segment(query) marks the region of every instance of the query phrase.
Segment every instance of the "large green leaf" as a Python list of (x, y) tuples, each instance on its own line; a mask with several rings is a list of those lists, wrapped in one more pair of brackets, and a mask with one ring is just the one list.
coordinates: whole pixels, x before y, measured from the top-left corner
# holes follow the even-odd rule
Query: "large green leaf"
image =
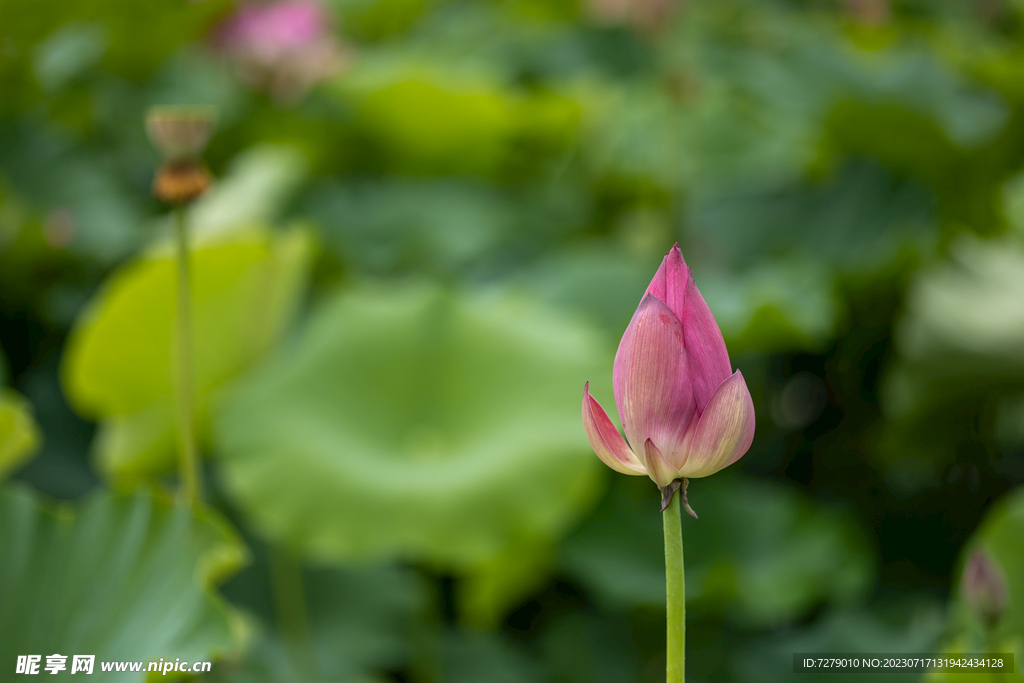
[[(214, 427), (227, 489), (255, 524), (271, 538), (291, 544), (313, 557), (337, 561), (398, 555), (460, 573), (486, 573), (491, 579), (466, 583), (484, 592), (465, 600), (483, 621), (531, 586), (521, 562), (494, 562), (513, 544), (536, 549), (558, 537), (580, 513), (594, 491), (598, 461), (589, 448), (580, 425), (579, 406), (584, 381), (610, 375), (610, 358), (592, 331), (523, 300), (507, 295), (469, 295), (427, 286), (409, 286), (399, 289), (361, 288), (342, 293), (320, 309), (295, 347), (233, 391)], [(546, 566), (544, 551), (520, 550), (527, 567)]]
[(413, 51), (407, 54), (395, 53), (388, 58), (362, 61), (338, 83), (338, 90), (356, 106), (357, 128), (374, 151), (374, 162), (408, 174), (466, 174), (485, 177), (498, 176), (511, 172), (536, 171), (533, 167), (546, 158), (564, 152), (571, 142), (581, 114), (578, 103), (550, 91), (509, 88), (500, 74), (484, 69), (457, 68)]
[(0, 490), (0, 634), (0, 662), (12, 666), (18, 655), (39, 654), (44, 656), (56, 653), (68, 656), (69, 673), (72, 654), (95, 655), (95, 680), (129, 680), (130, 676), (100, 672), (101, 661), (169, 659), (209, 661), (239, 648), (245, 631), (240, 620), (213, 590), (213, 586), (245, 561), (246, 551), (225, 523), (204, 513), (197, 514), (146, 493), (122, 497), (100, 492), (77, 509), (46, 509), (27, 488), (16, 487)]
[[(100, 468), (108, 477), (127, 481), (168, 470), (173, 464), (173, 380), (172, 347), (177, 279), (176, 263), (169, 250), (157, 250), (136, 260), (114, 275), (80, 320), (69, 341), (63, 368), (65, 387), (72, 404), (85, 415), (102, 421), (95, 448)], [(259, 359), (280, 336), (303, 290), (309, 257), (308, 235), (298, 229), (282, 234), (254, 228), (204, 242), (193, 250), (193, 301), (198, 430), (203, 439), (211, 393)]]
[(4, 476), (31, 457), (39, 444), (41, 436), (39, 429), (32, 417), (30, 405), (23, 397), (11, 390), (0, 388), (0, 477)]
[(265, 144), (252, 147), (240, 154), (233, 160), (223, 179), (219, 179), (190, 209), (190, 224), (194, 229), (198, 242), (250, 225), (271, 223), (275, 221), (297, 187), (305, 178), (307, 163), (301, 151), (293, 146)]

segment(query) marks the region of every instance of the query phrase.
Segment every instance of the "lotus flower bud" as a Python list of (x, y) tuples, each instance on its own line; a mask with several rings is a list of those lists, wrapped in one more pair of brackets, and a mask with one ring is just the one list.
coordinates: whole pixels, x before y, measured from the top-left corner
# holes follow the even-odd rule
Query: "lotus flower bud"
[(156, 197), (171, 204), (180, 204), (190, 202), (202, 194), (210, 186), (212, 178), (206, 168), (198, 161), (212, 134), (216, 120), (216, 111), (213, 107), (190, 106), (173, 107), (168, 106), (152, 108), (146, 117), (146, 128), (152, 143), (164, 155), (165, 163), (159, 170), (153, 184), (153, 192)]
[(996, 625), (1005, 610), (1007, 602), (1007, 581), (998, 561), (984, 550), (976, 549), (971, 554), (964, 569), (961, 579), (961, 594), (968, 607), (990, 628)]
[(738, 460), (750, 448), (755, 428), (754, 407), (742, 373), (732, 371), (723, 336), (713, 316), (695, 284), (691, 268), (687, 267), (677, 244), (663, 260), (623, 336), (613, 363), (613, 394), (626, 436), (625, 440), (599, 403), (589, 393), (589, 382), (585, 388), (582, 410), (585, 430), (595, 453), (612, 469), (630, 475), (647, 475), (662, 489), (664, 506), (681, 483), (686, 510), (685, 487), (688, 479), (709, 476)]

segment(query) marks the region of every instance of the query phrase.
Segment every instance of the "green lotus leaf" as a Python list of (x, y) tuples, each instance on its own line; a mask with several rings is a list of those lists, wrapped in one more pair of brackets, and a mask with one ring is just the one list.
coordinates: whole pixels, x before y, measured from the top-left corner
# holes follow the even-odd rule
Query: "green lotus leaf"
[[(112, 479), (128, 483), (140, 477), (168, 471), (174, 464), (174, 432), (172, 347), (177, 279), (175, 259), (169, 251), (159, 250), (139, 258), (114, 275), (80, 319), (69, 341), (62, 371), (66, 393), (77, 410), (101, 423), (95, 446), (100, 471)], [(282, 333), (303, 291), (310, 252), (308, 234), (297, 229), (281, 234), (253, 227), (218, 240), (206, 240), (192, 252), (193, 278), (194, 346), (197, 428), (201, 443), (206, 437), (209, 399), (217, 389), (261, 358)]]
[[(316, 559), (334, 562), (397, 556), (477, 579), (491, 571), (513, 570), (510, 562), (495, 562), (512, 545), (557, 539), (581, 513), (595, 491), (600, 464), (589, 448), (580, 425), (579, 406), (584, 381), (610, 375), (611, 356), (594, 332), (523, 299), (494, 293), (469, 295), (428, 286), (364, 287), (341, 293), (316, 313), (296, 346), (262, 367), (233, 391), (215, 420), (214, 437), (227, 491), (260, 530)], [(495, 577), (475, 583), (481, 593), (464, 598), (480, 622), (523, 595), (509, 594), (510, 585), (529, 586), (527, 567), (515, 566), (515, 583)], [(533, 553), (533, 567), (546, 566), (544, 553)]]
[(30, 405), (23, 397), (11, 390), (0, 388), (0, 477), (4, 476), (30, 458), (38, 447), (41, 438), (40, 431), (32, 417)]
[[(570, 145), (581, 117), (579, 104), (554, 92), (520, 90), (507, 86), (499, 75), (483, 70), (470, 72), (435, 63), (419, 54), (391, 58), (384, 67), (356, 67), (338, 85), (341, 94), (355, 105), (357, 130), (376, 151), (377, 161), (403, 173), (422, 174), (468, 174), (487, 177), (530, 170), (541, 160), (562, 153)], [(524, 155), (522, 149), (530, 149), (530, 155)]]
[[(0, 661), (13, 664), (19, 655), (40, 654), (45, 667), (47, 654), (68, 655), (66, 673), (70, 673), (73, 654), (96, 656), (92, 681), (131, 680), (131, 674), (101, 672), (102, 661), (147, 661), (159, 659), (208, 662), (239, 649), (247, 632), (241, 620), (213, 590), (214, 585), (239, 568), (246, 559), (246, 551), (228, 525), (208, 512), (192, 512), (146, 492), (123, 497), (102, 492), (90, 497), (79, 507), (50, 510), (26, 487), (10, 487), (0, 490), (0, 633)], [(136, 674), (134, 680), (141, 681), (145, 674)]]
[(247, 226), (274, 222), (307, 174), (307, 162), (301, 150), (289, 145), (262, 144), (249, 148), (234, 158), (224, 177), (216, 182), (211, 189), (196, 201), (189, 210), (190, 227), (194, 230), (195, 241), (199, 243)]

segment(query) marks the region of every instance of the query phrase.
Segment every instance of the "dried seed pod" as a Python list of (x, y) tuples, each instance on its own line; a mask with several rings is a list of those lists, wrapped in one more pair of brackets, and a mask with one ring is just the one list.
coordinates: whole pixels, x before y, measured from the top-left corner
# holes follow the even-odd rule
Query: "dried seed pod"
[(146, 118), (146, 128), (152, 143), (162, 154), (166, 162), (174, 162), (198, 159), (208, 143), (216, 123), (216, 111), (214, 107), (200, 106), (163, 106), (151, 108)]
[(178, 161), (164, 164), (158, 171), (153, 184), (153, 194), (160, 200), (170, 204), (183, 204), (191, 202), (205, 192), (212, 182), (212, 177), (208, 170), (201, 163), (194, 161)]

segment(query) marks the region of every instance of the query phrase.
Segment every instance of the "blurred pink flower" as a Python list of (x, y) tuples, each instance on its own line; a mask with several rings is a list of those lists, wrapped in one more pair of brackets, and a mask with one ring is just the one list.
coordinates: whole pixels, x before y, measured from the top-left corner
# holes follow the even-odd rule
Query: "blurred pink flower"
[(609, 24), (627, 24), (646, 32), (652, 32), (664, 25), (677, 4), (682, 4), (681, 0), (587, 0), (586, 5), (590, 15), (599, 22)]
[(890, 19), (891, 11), (889, 0), (845, 0), (846, 11), (852, 18), (858, 22), (868, 26), (880, 26), (885, 24)]
[(251, 3), (242, 6), (220, 26), (215, 35), (215, 44), (236, 66), (243, 79), (281, 99), (296, 100), (306, 93), (310, 87), (339, 73), (347, 64), (347, 51), (332, 34), (331, 19), (325, 7), (316, 0), (283, 0), (271, 3)]
[(74, 238), (76, 227), (75, 217), (71, 210), (65, 207), (59, 207), (50, 211), (43, 220), (42, 227), (44, 238), (48, 245), (55, 249), (63, 249), (68, 247)]
[(628, 442), (623, 438), (598, 402), (589, 394), (589, 383), (585, 388), (582, 409), (585, 431), (595, 452), (610, 468), (626, 474), (647, 475), (671, 498), (667, 488), (691, 478), (707, 477), (735, 462), (748, 450), (754, 434), (755, 416), (752, 400), (741, 372), (733, 373), (722, 333), (698, 289), (677, 244), (664, 259), (625, 332), (616, 353), (613, 370), (614, 397)]

